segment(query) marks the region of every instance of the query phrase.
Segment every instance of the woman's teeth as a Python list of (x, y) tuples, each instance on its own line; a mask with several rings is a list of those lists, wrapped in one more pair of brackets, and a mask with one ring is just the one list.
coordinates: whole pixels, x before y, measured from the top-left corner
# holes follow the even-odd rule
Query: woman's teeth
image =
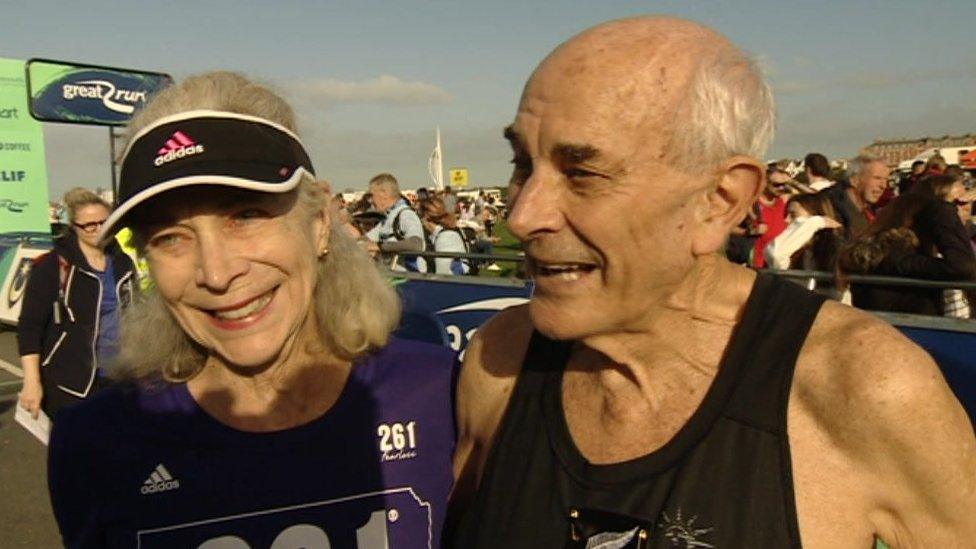
[(243, 318), (253, 314), (264, 308), (271, 300), (273, 292), (269, 292), (237, 309), (228, 310), (214, 311), (214, 316), (220, 319), (229, 320), (235, 320)]

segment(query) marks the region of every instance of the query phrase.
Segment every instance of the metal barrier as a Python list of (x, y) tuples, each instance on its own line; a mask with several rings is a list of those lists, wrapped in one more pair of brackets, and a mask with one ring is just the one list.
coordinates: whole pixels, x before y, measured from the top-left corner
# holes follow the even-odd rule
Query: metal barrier
[[(869, 275), (844, 274), (844, 279), (852, 283), (921, 288), (952, 289), (976, 290), (976, 281), (942, 281), (896, 277)], [(763, 271), (778, 276), (792, 278), (822, 281), (834, 281), (837, 276), (833, 273), (818, 271), (794, 270), (770, 270)]]

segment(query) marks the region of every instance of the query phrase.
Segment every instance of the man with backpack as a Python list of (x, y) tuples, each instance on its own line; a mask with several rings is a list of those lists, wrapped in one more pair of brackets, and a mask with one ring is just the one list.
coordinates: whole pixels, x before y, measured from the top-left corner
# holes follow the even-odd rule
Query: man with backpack
[(382, 173), (373, 177), (368, 184), (374, 207), (377, 211), (385, 213), (385, 220), (364, 235), (371, 244), (369, 250), (389, 256), (397, 255), (398, 259), (392, 263), (391, 268), (397, 271), (426, 272), (426, 264), (423, 258), (415, 255), (405, 255), (404, 252), (420, 252), (426, 250), (423, 226), (419, 217), (402, 196), (396, 178), (388, 173)]

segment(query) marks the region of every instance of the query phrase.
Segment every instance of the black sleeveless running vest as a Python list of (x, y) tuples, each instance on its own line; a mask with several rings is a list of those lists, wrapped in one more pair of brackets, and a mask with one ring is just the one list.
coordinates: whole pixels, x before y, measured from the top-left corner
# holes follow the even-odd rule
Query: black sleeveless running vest
[(752, 290), (739, 325), (735, 328), (718, 373), (699, 408), (669, 442), (650, 454), (621, 463), (606, 465), (589, 464), (573, 443), (562, 410), (561, 383), (571, 344), (554, 342), (536, 333), (532, 337), (522, 370), (489, 455), (478, 492), (451, 537), (453, 547), (462, 548), (692, 548), (775, 548), (800, 547), (786, 421), (787, 406), (797, 355), (825, 298), (787, 281), (760, 274)]

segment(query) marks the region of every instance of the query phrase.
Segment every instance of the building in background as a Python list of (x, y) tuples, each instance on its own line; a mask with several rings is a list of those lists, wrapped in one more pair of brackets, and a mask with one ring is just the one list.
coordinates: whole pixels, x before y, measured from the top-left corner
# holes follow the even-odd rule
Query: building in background
[[(859, 150), (860, 153), (876, 156), (886, 161), (889, 167), (897, 168), (902, 164), (918, 158), (923, 160), (926, 152), (930, 157), (938, 150), (944, 157), (950, 149), (954, 156), (962, 155), (971, 150), (976, 149), (976, 133), (957, 136), (928, 137), (913, 139), (876, 140), (871, 144)], [(951, 164), (955, 162), (946, 157), (947, 161)]]

